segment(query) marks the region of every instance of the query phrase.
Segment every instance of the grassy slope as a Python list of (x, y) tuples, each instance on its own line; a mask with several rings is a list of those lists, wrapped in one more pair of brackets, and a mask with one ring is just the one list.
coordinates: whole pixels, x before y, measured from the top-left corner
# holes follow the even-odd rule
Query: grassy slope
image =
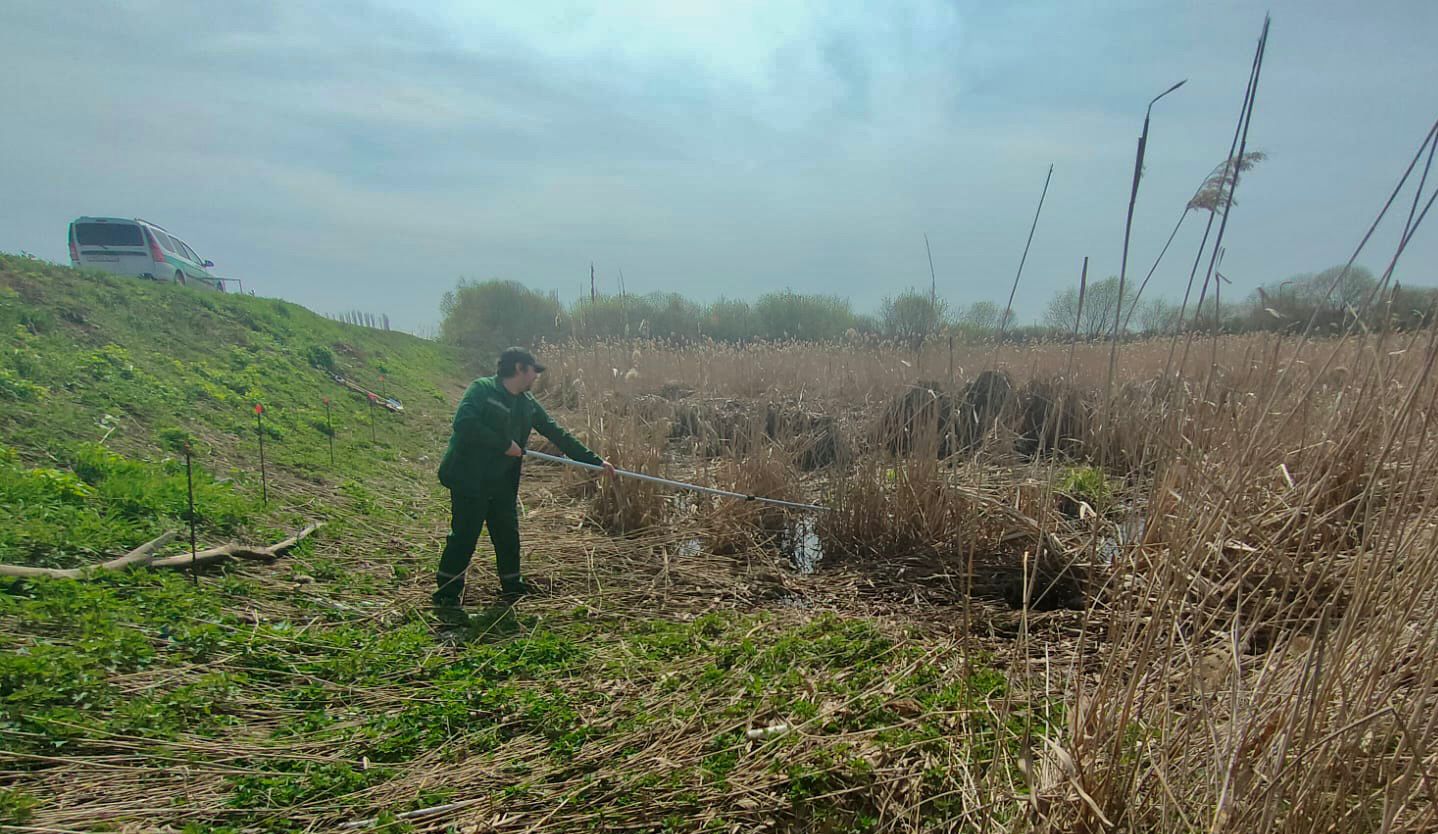
[[(191, 437), (204, 483), (200, 514), (208, 520), (221, 507), (224, 518), (202, 533), (224, 536), (244, 531), (243, 516), (263, 527), (293, 520), (291, 514), (248, 512), (259, 494), (254, 404), (266, 405), (267, 459), (292, 477), (318, 481), (349, 479), (362, 483), (416, 475), (408, 461), (431, 452), (447, 418), (447, 401), (462, 383), (454, 358), (443, 348), (407, 335), (342, 325), (283, 301), (223, 295), (55, 267), (6, 256), (0, 264), (0, 439), (15, 452), (9, 465), (66, 470), (88, 461), (102, 468), (92, 444), (106, 436), (109, 450), (157, 461)], [(141, 501), (128, 519), (112, 511), (113, 501), (54, 502), (49, 515), (68, 520), (66, 540), (46, 540), (44, 523), (0, 533), (0, 546), (36, 564), (67, 564), (134, 545), (178, 521), (184, 497), (171, 495), (160, 507)], [(407, 403), (405, 414), (377, 413), (377, 444), (371, 444), (366, 400), (332, 382), (316, 360), (375, 390), (381, 386)], [(145, 484), (96, 484), (101, 500), (163, 484), (176, 468), (154, 465), (128, 474), (151, 479)], [(323, 398), (331, 397), (339, 466), (330, 468)], [(210, 488), (208, 476), (235, 479), (231, 490)], [(11, 478), (11, 494), (27, 485)], [(49, 491), (63, 498), (67, 483)]]
[[(1008, 783), (1014, 734), (1053, 716), (989, 706), (1008, 695), (1003, 677), (954, 657), (953, 644), (862, 619), (736, 606), (731, 588), (677, 588), (669, 570), (634, 562), (626, 544), (587, 533), (588, 569), (574, 568), (572, 554), (544, 551), (545, 536), (574, 526), (573, 504), (542, 476), (526, 480), (527, 541), (542, 543), (526, 557), (587, 590), (490, 610), (460, 642), (439, 637), (423, 606), (445, 513), (432, 470), (463, 375), (454, 355), (419, 339), (332, 323), (294, 305), (99, 276), (0, 255), (0, 485), (0, 561), (74, 566), (124, 551), (183, 518), (183, 478), (172, 449), (186, 436), (199, 448), (202, 545), (230, 538), (263, 541), (310, 518), (332, 524), (282, 562), (230, 566), (199, 578), (149, 572), (8, 584), (0, 608), (0, 821), (75, 830), (171, 824), (191, 830), (298, 830), (462, 800), (468, 804), (414, 823), (426, 827), (482, 821), (559, 830), (627, 824), (669, 831), (764, 826), (871, 830), (884, 814), (880, 794), (938, 797), (911, 807), (928, 819), (953, 819), (976, 779)], [(329, 354), (348, 377), (377, 388), (380, 372), (407, 406), (404, 416), (380, 414), (378, 443), (370, 442), (365, 405), (311, 366)], [(253, 451), (255, 401), (268, 407), (268, 455), (276, 465), (270, 503), (261, 505)], [(319, 424), (324, 395), (334, 398), (339, 464), (332, 470)], [(805, 731), (751, 742), (743, 728), (783, 720)]]

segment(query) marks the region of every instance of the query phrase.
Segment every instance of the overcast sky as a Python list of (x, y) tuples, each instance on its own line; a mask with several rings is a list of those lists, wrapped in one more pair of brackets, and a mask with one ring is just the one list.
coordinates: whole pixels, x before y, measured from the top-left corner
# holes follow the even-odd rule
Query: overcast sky
[[(847, 295), (860, 310), (929, 277), (922, 235), (930, 234), (940, 293), (954, 303), (1006, 299), (1048, 165), (1055, 169), (1017, 305), (1023, 319), (1037, 317), (1048, 294), (1076, 282), (1082, 256), (1092, 257), (1091, 275), (1117, 274), (1134, 148), (1147, 100), (1181, 78), (1189, 83), (1156, 106), (1131, 258), (1146, 269), (1195, 188), (1227, 152), (1265, 7), (1243, 2), (736, 2), (483, 3), (369, 0), (133, 2), (6, 0), (1, 8), (0, 248), (66, 262), (65, 225), (77, 215), (141, 216), (163, 224), (248, 287), (326, 312), (356, 308), (389, 315), (404, 329), (433, 329), (441, 295), (460, 278), (507, 277), (572, 299), (587, 291), (589, 263), (596, 263), (602, 291), (615, 291), (621, 268), (630, 292), (677, 291), (696, 298), (751, 297), (779, 288)], [(1438, 113), (1438, 3), (1278, 1), (1249, 145), (1272, 156), (1240, 184), (1224, 268), (1239, 290), (1344, 261)], [(1404, 283), (1438, 283), (1438, 236), (1430, 225), (1407, 252)], [(1153, 282), (1162, 292), (1181, 294), (1201, 226), (1196, 222)], [(1394, 238), (1383, 235), (1368, 264), (1379, 267)]]

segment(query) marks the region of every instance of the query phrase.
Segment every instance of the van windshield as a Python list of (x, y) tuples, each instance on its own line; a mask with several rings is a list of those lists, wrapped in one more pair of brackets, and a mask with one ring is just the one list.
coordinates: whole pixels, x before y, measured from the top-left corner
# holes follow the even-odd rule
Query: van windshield
[(109, 223), (77, 223), (76, 228), (76, 240), (79, 245), (118, 246), (144, 246), (139, 227), (133, 224)]

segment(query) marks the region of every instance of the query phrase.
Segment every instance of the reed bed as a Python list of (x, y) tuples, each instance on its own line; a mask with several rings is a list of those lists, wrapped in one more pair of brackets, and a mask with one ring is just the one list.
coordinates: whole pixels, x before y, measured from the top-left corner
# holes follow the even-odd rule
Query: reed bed
[[(1161, 831), (1433, 831), (1438, 706), (1438, 540), (1435, 536), (1435, 333), (1312, 342), (1274, 336), (1225, 340), (1208, 366), (1162, 376), (1168, 344), (1127, 345), (1119, 354), (1125, 377), (1106, 400), (1103, 351), (1079, 347), (1071, 375), (1067, 346), (1001, 351), (938, 383), (876, 348), (760, 347), (753, 356), (640, 347), (640, 374), (594, 380), (595, 355), (559, 350), (542, 399), (615, 464), (707, 485), (828, 505), (817, 518), (528, 463), (523, 493), (526, 568), (549, 584), (550, 594), (506, 608), (475, 578), (467, 602), (481, 615), (473, 632), (455, 640), (433, 634), (423, 612), (444, 514), (425, 478), (392, 485), (289, 562), (201, 580), (218, 608), (165, 633), (203, 627), (218, 648), (186, 665), (115, 673), (108, 684), (138, 705), (165, 693), (223, 689), (202, 729), (71, 729), (63, 747), (39, 751), (28, 735), (7, 731), (0, 780), (40, 798), (27, 830), (181, 830), (186, 825), (254, 830), (568, 831), (575, 830)], [(281, 475), (275, 489), (314, 505), (338, 499), (331, 487)], [(828, 433), (845, 454), (817, 463), (808, 434)], [(795, 537), (820, 543), (818, 562), (795, 564)], [(62, 623), (5, 623), (67, 640)], [(146, 640), (175, 640), (145, 625)], [(892, 444), (899, 412), (906, 442)]]
[[(946, 356), (933, 350), (917, 358), (873, 348), (772, 345), (724, 354), (645, 346), (640, 371), (615, 387), (635, 397), (675, 375), (696, 379), (695, 397), (749, 399), (754, 410), (836, 401), (845, 444), (860, 451), (851, 462), (836, 462), (806, 487), (834, 507), (818, 525), (829, 577), (876, 576), (902, 599), (894, 574), (909, 573), (911, 587), (945, 587), (955, 605), (989, 597), (1034, 613), (1051, 587), (1058, 607), (1075, 608), (1085, 626), (1047, 651), (1044, 686), (1060, 688), (1069, 720), (1045, 739), (1029, 773), (1034, 830), (1424, 830), (1433, 826), (1438, 638), (1438, 565), (1432, 507), (1438, 461), (1430, 421), (1435, 404), (1433, 333), (1408, 333), (1313, 341), (1273, 335), (1225, 339), (1196, 366), (1164, 376), (1169, 343), (1125, 346), (1114, 398), (1104, 401), (1100, 350), (1078, 345), (1074, 359), (1058, 347), (989, 350), (1012, 396), (1000, 407), (976, 408), (964, 398), (990, 376), (974, 373), (938, 384), (920, 379)], [(1104, 513), (1059, 493), (1065, 475), (1081, 465), (1099, 467), (1116, 497)], [(602, 356), (561, 354), (555, 366), (580, 375)], [(1033, 635), (1014, 634), (1015, 656), (1031, 656)], [(749, 449), (726, 462), (730, 468), (756, 458)], [(893, 444), (897, 414), (907, 441)], [(955, 359), (960, 367), (980, 361), (973, 353)]]

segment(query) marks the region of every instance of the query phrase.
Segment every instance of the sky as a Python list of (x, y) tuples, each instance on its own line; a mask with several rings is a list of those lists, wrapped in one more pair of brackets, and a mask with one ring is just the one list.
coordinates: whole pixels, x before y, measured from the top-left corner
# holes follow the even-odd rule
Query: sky
[[(461, 280), (512, 279), (570, 300), (587, 295), (592, 262), (601, 292), (617, 292), (621, 269), (629, 293), (677, 292), (702, 301), (782, 290), (847, 296), (861, 312), (930, 277), (923, 236), (929, 235), (938, 292), (954, 305), (1007, 299), (1049, 164), (1054, 172), (1015, 305), (1021, 321), (1038, 318), (1049, 295), (1075, 284), (1085, 255), (1093, 278), (1118, 273), (1136, 139), (1148, 100), (1182, 78), (1188, 84), (1155, 105), (1133, 236), (1130, 273), (1147, 270), (1191, 195), (1228, 152), (1265, 6), (1242, 2), (955, 2), (951, 0), (526, 3), (372, 0), (6, 0), (1, 9), (0, 249), (68, 263), (65, 227), (77, 215), (144, 217), (165, 226), (247, 288), (328, 313), (354, 309), (387, 314), (398, 328), (432, 335), (443, 294)], [(1238, 291), (1346, 261), (1438, 114), (1438, 2), (1277, 1), (1248, 147), (1270, 155), (1239, 184), (1222, 267)], [(1203, 225), (1190, 217), (1149, 291), (1181, 297)], [(1438, 284), (1438, 233), (1429, 225), (1409, 247), (1396, 275), (1406, 284)], [(1380, 270), (1396, 244), (1397, 228), (1379, 233), (1361, 262)]]

